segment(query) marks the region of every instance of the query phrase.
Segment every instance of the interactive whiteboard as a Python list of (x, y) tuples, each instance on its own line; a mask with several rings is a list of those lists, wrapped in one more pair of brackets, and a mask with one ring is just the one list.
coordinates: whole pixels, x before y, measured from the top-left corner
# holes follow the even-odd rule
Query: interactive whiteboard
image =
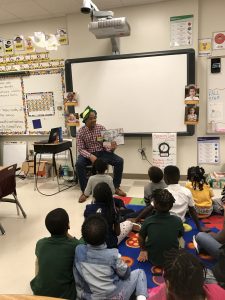
[(182, 135), (193, 135), (193, 126), (188, 126), (184, 124), (185, 105), (184, 104), (184, 95), (185, 85), (195, 82), (195, 67), (194, 50), (190, 49), (188, 50), (183, 50), (159, 52), (124, 55), (86, 58), (70, 60), (66, 61), (65, 69), (66, 73), (66, 85), (67, 91), (76, 91), (79, 95), (79, 104), (76, 108), (76, 112), (82, 112), (88, 104), (98, 112), (98, 122), (109, 129), (118, 128), (123, 128), (125, 133), (129, 135), (149, 134), (155, 132), (176, 132)]

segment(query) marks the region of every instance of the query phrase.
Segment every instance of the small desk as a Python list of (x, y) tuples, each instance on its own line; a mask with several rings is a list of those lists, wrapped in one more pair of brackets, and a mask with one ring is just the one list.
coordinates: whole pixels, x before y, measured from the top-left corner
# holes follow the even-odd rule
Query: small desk
[(56, 144), (40, 143), (34, 143), (34, 171), (35, 185), (35, 189), (37, 189), (37, 179), (38, 177), (36, 173), (36, 158), (37, 154), (52, 154), (52, 156), (53, 168), (54, 168), (57, 179), (58, 189), (59, 190), (58, 192), (62, 191), (60, 188), (58, 174), (55, 157), (55, 153), (56, 154), (69, 150), (70, 154), (70, 157), (73, 170), (74, 178), (75, 176), (75, 172), (73, 160), (72, 151), (71, 152), (72, 142), (70, 141), (64, 141)]

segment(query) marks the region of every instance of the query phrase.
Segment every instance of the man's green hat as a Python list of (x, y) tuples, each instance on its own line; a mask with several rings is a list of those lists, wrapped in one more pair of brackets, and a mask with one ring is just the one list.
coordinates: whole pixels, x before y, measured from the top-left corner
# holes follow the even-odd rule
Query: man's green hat
[(97, 112), (89, 106), (87, 106), (84, 111), (80, 114), (80, 117), (84, 120), (81, 122), (85, 123), (89, 116), (91, 112), (94, 112), (96, 115), (97, 117)]

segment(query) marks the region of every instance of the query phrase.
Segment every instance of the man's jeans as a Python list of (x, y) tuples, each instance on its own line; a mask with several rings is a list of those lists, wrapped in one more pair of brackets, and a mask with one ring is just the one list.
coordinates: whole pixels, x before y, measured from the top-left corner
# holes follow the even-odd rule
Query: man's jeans
[[(121, 183), (122, 176), (123, 170), (123, 159), (117, 155), (112, 152), (102, 151), (98, 151), (100, 152), (91, 153), (94, 155), (99, 158), (103, 160), (108, 164), (113, 166), (113, 181), (115, 188), (119, 188)], [(76, 170), (81, 190), (82, 190), (83, 193), (85, 189), (87, 184), (86, 167), (87, 166), (91, 164), (90, 160), (80, 155), (79, 154), (76, 164)]]

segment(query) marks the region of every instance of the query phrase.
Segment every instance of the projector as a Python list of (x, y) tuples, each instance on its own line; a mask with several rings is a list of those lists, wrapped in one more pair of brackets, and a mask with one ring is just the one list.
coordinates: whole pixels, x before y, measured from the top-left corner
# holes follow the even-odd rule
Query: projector
[(114, 37), (118, 37), (129, 36), (130, 34), (130, 26), (125, 17), (119, 17), (121, 18), (100, 19), (92, 22), (88, 25), (89, 31), (93, 33), (96, 37), (97, 39), (101, 39)]

